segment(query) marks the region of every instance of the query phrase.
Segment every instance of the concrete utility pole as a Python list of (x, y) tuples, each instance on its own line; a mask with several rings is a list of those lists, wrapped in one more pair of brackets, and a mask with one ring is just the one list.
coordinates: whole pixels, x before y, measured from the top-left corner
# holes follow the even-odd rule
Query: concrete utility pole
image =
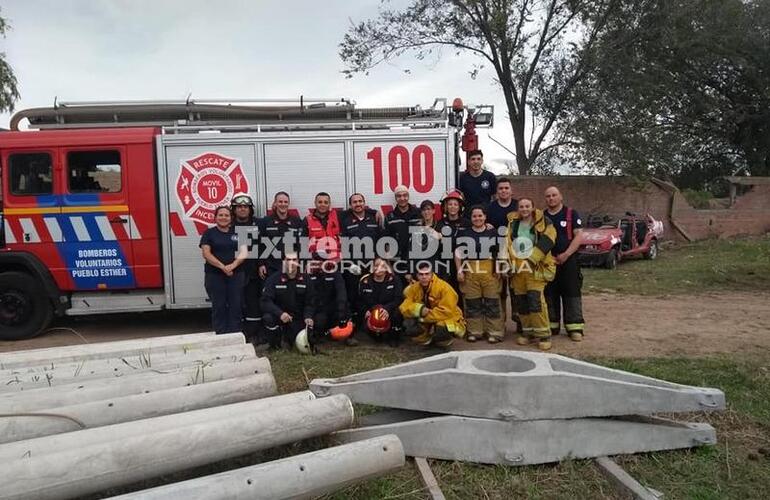
[(112, 342), (20, 351), (0, 354), (0, 369), (7, 369), (49, 364), (68, 363), (92, 359), (100, 359), (113, 358), (134, 354), (146, 353), (150, 356), (184, 352), (209, 347), (239, 344), (245, 343), (245, 338), (242, 333), (234, 333), (219, 335), (206, 334), (196, 334)]
[(153, 357), (148, 360), (149, 366), (144, 365), (144, 362), (132, 363), (125, 358), (117, 358), (84, 361), (74, 364), (65, 364), (52, 370), (38, 371), (24, 371), (18, 370), (4, 371), (0, 376), (0, 393), (26, 391), (34, 388), (60, 386), (60, 385), (106, 378), (124, 378), (129, 376), (180, 372), (186, 369), (193, 369), (197, 366), (203, 368), (209, 368), (215, 365), (226, 365), (257, 357), (251, 344), (237, 344), (230, 346), (224, 346), (198, 351), (191, 351), (184, 355)]
[(100, 379), (66, 384), (52, 388), (38, 388), (20, 392), (0, 394), (0, 413), (18, 413), (77, 404), (90, 401), (97, 401), (115, 397), (146, 393), (172, 388), (176, 388), (263, 373), (269, 373), (269, 361), (265, 358), (255, 358), (222, 366), (216, 365), (209, 367), (185, 367), (177, 372), (168, 374), (138, 374), (119, 379)]
[(0, 419), (0, 443), (4, 443), (113, 424), (223, 405), (270, 396), (276, 394), (276, 384), (272, 374), (267, 373), (175, 388), (60, 407)]
[(387, 473), (403, 466), (406, 460), (400, 440), (395, 436), (383, 436), (377, 438), (321, 450), (266, 463), (120, 496), (112, 500), (183, 500), (203, 498), (210, 500), (279, 500), (313, 498), (338, 490), (348, 485)]
[(314, 400), (315, 396), (309, 391), (302, 391), (283, 395), (247, 401), (216, 407), (128, 422), (102, 427), (7, 443), (0, 446), (0, 462), (36, 457), (46, 454), (54, 454), (72, 450), (76, 448), (118, 441), (134, 436), (145, 435), (148, 431), (157, 432), (189, 426), (197, 423), (219, 421), (237, 414), (250, 414)]
[(55, 500), (76, 497), (245, 454), (329, 433), (352, 425), (354, 417), (353, 405), (345, 395), (339, 395), (255, 413), (239, 413), (227, 418), (153, 432), (150, 427), (145, 434), (108, 442), (6, 463), (0, 470), (0, 499), (22, 499)]

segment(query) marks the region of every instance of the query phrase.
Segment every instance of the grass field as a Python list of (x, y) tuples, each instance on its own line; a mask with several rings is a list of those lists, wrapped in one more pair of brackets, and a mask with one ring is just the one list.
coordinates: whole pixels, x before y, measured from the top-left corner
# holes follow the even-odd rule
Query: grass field
[(690, 293), (694, 290), (701, 292), (726, 290), (737, 291), (770, 290), (770, 237), (732, 240), (712, 240), (663, 248), (654, 262), (637, 259), (630, 260), (620, 263), (615, 271), (600, 269), (584, 269), (584, 289), (586, 293), (603, 291), (649, 295), (681, 294)]
[[(770, 352), (755, 352), (750, 357), (724, 356), (703, 358), (627, 359), (587, 358), (591, 362), (680, 383), (721, 388), (726, 393), (728, 409), (720, 413), (676, 415), (675, 419), (709, 423), (717, 429), (718, 445), (690, 450), (641, 454), (616, 458), (622, 467), (641, 482), (665, 493), (667, 499), (729, 499), (742, 500), (770, 498)], [(732, 241), (710, 241), (663, 250), (657, 262), (642, 261), (621, 263), (617, 271), (587, 270), (584, 292), (610, 291), (619, 294), (636, 293), (652, 295), (681, 294), (696, 291), (737, 290), (751, 292), (769, 289), (767, 281), (770, 276), (770, 238)], [(576, 460), (550, 465), (521, 467), (487, 466), (431, 460), (431, 466), (445, 495), (450, 499), (577, 499), (620, 498), (590, 460)], [(356, 348), (326, 347), (321, 355), (310, 357), (288, 352), (268, 354), (281, 393), (307, 389), (307, 382), (315, 378), (335, 377), (386, 366), (437, 353), (406, 347), (396, 348), (362, 345)], [(429, 499), (411, 462), (396, 473), (347, 488), (326, 498), (337, 499)], [(143, 483), (142, 488), (309, 451), (327, 445), (323, 440), (312, 440)], [(372, 408), (358, 408), (360, 414)], [(767, 336), (770, 332), (756, 332)]]

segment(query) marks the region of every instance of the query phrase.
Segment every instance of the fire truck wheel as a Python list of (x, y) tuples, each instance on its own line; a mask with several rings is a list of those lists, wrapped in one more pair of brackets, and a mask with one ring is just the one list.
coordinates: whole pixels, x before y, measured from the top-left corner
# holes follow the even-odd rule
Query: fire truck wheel
[(18, 340), (31, 338), (41, 333), (50, 324), (53, 314), (53, 309), (41, 284), (30, 275), (22, 272), (5, 272), (0, 274), (0, 340)]

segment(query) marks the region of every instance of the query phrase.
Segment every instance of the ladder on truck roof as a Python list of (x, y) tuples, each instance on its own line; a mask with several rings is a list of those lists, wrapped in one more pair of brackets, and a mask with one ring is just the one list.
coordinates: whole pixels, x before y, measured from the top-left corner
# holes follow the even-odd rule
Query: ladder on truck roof
[(301, 96), (297, 99), (189, 99), (182, 101), (127, 101), (55, 102), (52, 107), (34, 108), (20, 111), (11, 118), (11, 129), (16, 131), (23, 118), (28, 120), (30, 128), (47, 129), (157, 126), (163, 127), (164, 133), (198, 132), (207, 130), (230, 131), (255, 130), (259, 131), (361, 129), (383, 129), (395, 127), (448, 127), (453, 111), (448, 107), (446, 98), (436, 98), (430, 108), (425, 109), (418, 105), (401, 107), (357, 108), (354, 101), (347, 99), (308, 98)]

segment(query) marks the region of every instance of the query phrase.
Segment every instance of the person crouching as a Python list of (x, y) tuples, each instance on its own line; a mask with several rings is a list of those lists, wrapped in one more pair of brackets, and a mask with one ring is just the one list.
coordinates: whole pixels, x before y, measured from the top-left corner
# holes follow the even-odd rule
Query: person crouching
[(404, 324), (405, 334), (411, 337), (413, 342), (417, 344), (427, 346), (432, 344), (439, 347), (447, 348), (453, 343), (454, 337), (463, 338), (465, 334), (465, 323), (462, 312), (458, 305), (458, 295), (448, 283), (435, 275), (429, 263), (424, 262), (417, 265), (417, 281), (407, 286), (404, 292), (404, 299), (399, 308), (404, 318)]
[(360, 279), (358, 288), (360, 329), (366, 332), (376, 341), (386, 341), (393, 346), (397, 345), (399, 340), (402, 329), (403, 318), (399, 310), (399, 305), (403, 296), (403, 291), (401, 280), (393, 274), (386, 260), (378, 257), (373, 262), (372, 273), (365, 275)]

